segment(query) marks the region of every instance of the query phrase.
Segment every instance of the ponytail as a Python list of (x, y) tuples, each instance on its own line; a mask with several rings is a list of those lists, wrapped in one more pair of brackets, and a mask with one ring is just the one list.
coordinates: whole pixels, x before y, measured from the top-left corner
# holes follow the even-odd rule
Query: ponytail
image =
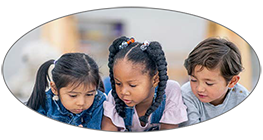
[(41, 65), (37, 73), (36, 79), (32, 94), (31, 95), (26, 105), (31, 108), (35, 110), (38, 110), (41, 105), (44, 109), (45, 108), (45, 104), (46, 96), (45, 91), (48, 86), (49, 86), (48, 79), (50, 82), (50, 78), (48, 74), (48, 70), (50, 66), (50, 65), (54, 63), (54, 60), (50, 60)]
[(167, 64), (166, 60), (165, 55), (160, 44), (157, 42), (151, 42), (145, 51), (148, 55), (156, 64), (158, 71), (159, 81), (157, 91), (157, 95), (155, 99), (155, 100), (150, 107), (146, 112), (145, 115), (139, 118), (142, 122), (146, 123), (148, 122), (148, 118), (152, 112), (153, 112), (158, 108), (161, 103), (163, 99), (163, 95), (165, 94), (165, 90), (168, 78), (167, 73)]
[(120, 38), (115, 40), (109, 48), (109, 53), (110, 51), (108, 61), (109, 61), (108, 65), (109, 69), (109, 75), (112, 88), (112, 92), (111, 93), (115, 101), (115, 108), (117, 112), (120, 116), (124, 118), (125, 116), (125, 104), (118, 96), (116, 92), (115, 85), (115, 83), (113, 75), (113, 68), (115, 57), (115, 56), (120, 50), (119, 45), (121, 45), (123, 41), (128, 41), (128, 38), (126, 37), (120, 37)]

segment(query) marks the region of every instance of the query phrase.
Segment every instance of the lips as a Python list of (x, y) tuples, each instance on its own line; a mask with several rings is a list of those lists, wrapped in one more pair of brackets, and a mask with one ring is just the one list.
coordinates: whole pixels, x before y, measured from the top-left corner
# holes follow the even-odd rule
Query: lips
[(204, 98), (208, 96), (206, 95), (198, 94), (199, 97), (202, 98)]
[(124, 104), (129, 104), (133, 101), (124, 99), (122, 100), (126, 103)]
[(84, 110), (82, 109), (76, 109), (73, 111), (77, 113), (76, 114), (80, 113)]

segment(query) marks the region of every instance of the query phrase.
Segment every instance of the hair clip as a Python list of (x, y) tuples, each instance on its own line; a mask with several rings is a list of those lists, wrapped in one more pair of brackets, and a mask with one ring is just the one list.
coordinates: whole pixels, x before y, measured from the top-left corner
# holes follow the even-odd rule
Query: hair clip
[(146, 50), (150, 43), (148, 41), (144, 41), (144, 42), (140, 47), (141, 50), (144, 51)]
[(119, 49), (122, 49), (126, 47), (130, 44), (135, 42), (135, 40), (132, 36), (126, 43), (125, 41), (123, 42), (122, 43), (119, 47)]

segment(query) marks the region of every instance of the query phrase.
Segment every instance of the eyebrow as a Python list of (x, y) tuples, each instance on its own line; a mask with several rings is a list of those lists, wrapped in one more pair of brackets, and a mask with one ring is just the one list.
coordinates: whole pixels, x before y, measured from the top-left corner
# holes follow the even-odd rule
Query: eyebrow
[[(68, 93), (81, 94), (81, 92), (69, 91)], [(91, 92), (97, 91), (95, 89), (93, 90), (91, 90), (85, 93), (86, 94), (93, 93)]]
[[(208, 79), (210, 78), (206, 78), (202, 80), (208, 81), (212, 81), (213, 82), (217, 80)], [(189, 75), (191, 76), (197, 79), (197, 77), (193, 75)]]
[[(134, 82), (139, 80), (128, 80), (130, 81), (126, 81), (129, 82)], [(117, 81), (119, 82), (121, 81), (116, 78), (113, 78)]]
[(120, 82), (117, 78), (113, 78), (117, 81)]

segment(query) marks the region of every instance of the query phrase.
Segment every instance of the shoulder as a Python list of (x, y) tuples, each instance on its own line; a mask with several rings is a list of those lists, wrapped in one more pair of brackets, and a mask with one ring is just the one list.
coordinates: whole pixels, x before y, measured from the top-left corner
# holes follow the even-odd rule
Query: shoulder
[(187, 82), (181, 86), (181, 90), (183, 94), (188, 94), (192, 93), (191, 86), (190, 87), (190, 82), (189, 81)]
[(247, 97), (249, 95), (249, 91), (243, 86), (241, 84), (237, 83), (232, 89), (232, 93), (235, 93), (231, 95), (234, 96), (234, 97), (243, 99)]
[(178, 102), (176, 101), (181, 100), (182, 96), (180, 86), (178, 82), (173, 80), (169, 80), (168, 79), (167, 84), (165, 91), (166, 97), (166, 101), (167, 99), (169, 103), (169, 99), (171, 102)]
[(245, 87), (238, 83), (235, 85), (235, 87), (239, 93), (243, 93), (244, 95), (248, 95), (249, 93), (249, 92)]
[(51, 90), (50, 88), (47, 92), (46, 90), (46, 94), (47, 98), (51, 98), (55, 95), (54, 94)]
[(99, 90), (97, 90), (97, 94), (95, 96), (96, 99), (99, 100), (104, 100), (102, 101), (106, 100), (107, 95), (101, 91)]
[(166, 97), (165, 108), (161, 119), (160, 122), (168, 124), (178, 124), (183, 122), (187, 120), (187, 116), (186, 107), (183, 102), (181, 92), (180, 86), (178, 82), (172, 80), (168, 80), (167, 82), (166, 93), (165, 91)]
[(102, 106), (104, 101), (106, 100), (106, 96), (108, 96), (106, 94), (99, 90), (97, 90), (97, 92), (95, 96), (94, 101), (93, 103), (95, 107)]
[(108, 117), (112, 122), (115, 126), (122, 128), (125, 128), (125, 125), (122, 117), (121, 119), (121, 116), (119, 116), (115, 108), (115, 102), (113, 97), (111, 93), (111, 90), (108, 94), (106, 101), (103, 104), (104, 112), (104, 116)]
[(50, 88), (47, 92), (46, 90), (46, 96), (45, 107), (40, 106), (38, 110), (37, 111), (42, 114), (44, 115), (48, 115), (46, 114), (51, 111), (52, 112), (56, 107), (56, 106), (52, 98), (54, 95), (54, 94), (51, 90)]
[(180, 88), (180, 85), (177, 81), (173, 80), (168, 80), (167, 83), (167, 87), (172, 86)]
[(191, 88), (190, 83), (191, 82), (186, 82), (188, 83), (183, 84), (181, 88), (181, 90), (183, 97), (187, 96), (194, 97), (194, 95)]
[(166, 85), (166, 89), (165, 90), (166, 94), (170, 94), (172, 92), (180, 92), (180, 86), (178, 82), (173, 80), (168, 80)]
[(182, 92), (183, 99), (186, 105), (188, 102), (193, 103), (198, 103), (202, 101), (199, 101), (199, 100), (194, 94), (192, 91), (189, 80), (188, 82), (184, 84), (181, 88), (181, 92)]

